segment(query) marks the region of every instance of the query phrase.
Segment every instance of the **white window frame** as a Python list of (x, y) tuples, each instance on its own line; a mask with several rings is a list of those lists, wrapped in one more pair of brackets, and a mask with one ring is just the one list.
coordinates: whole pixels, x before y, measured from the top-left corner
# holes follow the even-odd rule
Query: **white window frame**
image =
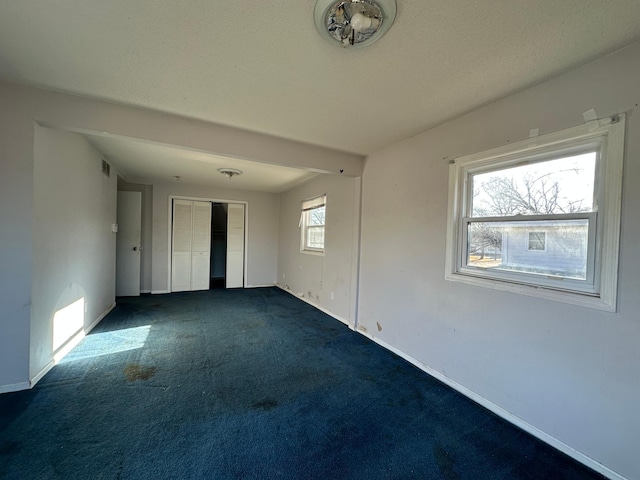
[[(623, 159), (624, 153), (625, 114), (619, 114), (612, 117), (593, 121), (578, 126), (486, 151), (458, 158), (450, 166), (445, 275), (446, 280), (549, 299), (607, 311), (616, 311)], [(479, 172), (504, 169), (528, 161), (545, 160), (582, 152), (595, 145), (599, 150), (595, 173), (594, 212), (567, 215), (536, 215), (535, 220), (574, 219), (589, 219), (588, 248), (589, 262), (586, 282), (577, 282), (566, 278), (514, 272), (500, 272), (466, 265), (467, 240), (466, 227), (470, 223), (471, 195), (469, 191), (472, 175)], [(535, 219), (532, 216), (521, 216), (523, 221)]]
[[(547, 251), (547, 232), (542, 230), (536, 229), (537, 230), (528, 231), (526, 239), (526, 248), (528, 252), (541, 252), (543, 253)], [(543, 241), (543, 248), (541, 249), (534, 248), (533, 250), (531, 247), (531, 234), (533, 233), (540, 234), (544, 234)]]
[[(301, 229), (301, 240), (300, 249), (301, 253), (316, 255), (324, 255), (325, 249), (324, 242), (322, 248), (311, 247), (307, 245), (308, 233), (310, 227), (316, 228), (318, 227), (322, 227), (326, 233), (326, 193), (303, 201), (302, 203), (300, 220), (299, 225)], [(325, 207), (325, 224), (321, 225), (308, 225), (308, 218), (311, 211)]]

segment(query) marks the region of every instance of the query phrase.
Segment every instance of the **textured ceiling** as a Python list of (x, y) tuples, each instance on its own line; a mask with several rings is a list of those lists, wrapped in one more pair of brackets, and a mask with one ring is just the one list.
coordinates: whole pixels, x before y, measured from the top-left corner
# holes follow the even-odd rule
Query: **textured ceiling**
[(56, 90), (145, 107), (360, 154), (368, 154), (487, 103), (555, 75), (640, 38), (640, 2), (636, 0), (468, 0), (398, 0), (397, 21), (385, 37), (371, 46), (351, 51), (330, 43), (316, 32), (313, 21), (314, 1), (256, 0), (233, 1), (81, 0), (3, 0), (0, 4), (0, 74), (2, 78)]

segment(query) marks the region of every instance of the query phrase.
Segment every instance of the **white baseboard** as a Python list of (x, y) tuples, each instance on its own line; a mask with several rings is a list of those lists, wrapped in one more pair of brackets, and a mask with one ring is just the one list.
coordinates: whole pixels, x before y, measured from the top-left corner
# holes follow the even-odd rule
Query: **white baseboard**
[(87, 334), (96, 326), (115, 308), (116, 304), (117, 303), (113, 302), (95, 321), (90, 324), (90, 326), (85, 329), (85, 334)]
[(29, 384), (29, 388), (33, 388), (36, 384), (39, 381), (55, 366), (55, 362), (52, 358), (52, 360), (48, 362), (46, 366), (31, 379), (30, 380)]
[(143, 294), (149, 294), (153, 292), (150, 290), (141, 290), (140, 293)]
[(296, 298), (303, 301), (335, 319), (343, 323), (347, 326), (352, 329), (354, 328), (352, 324), (347, 320), (320, 306), (306, 298), (302, 296), (298, 295), (294, 293), (289, 289), (284, 287), (279, 284), (274, 284), (279, 288), (284, 291), (290, 294)]
[(115, 301), (87, 327), (81, 330), (65, 343), (64, 347), (54, 353), (52, 360), (39, 372), (30, 380), (28, 388), (32, 388), (65, 356), (97, 325), (103, 319), (111, 312), (116, 305)]
[[(245, 285), (244, 288), (257, 288), (270, 287), (277, 286), (276, 284), (272, 283), (271, 284), (267, 284), (261, 285), (263, 284), (253, 285)], [(141, 291), (141, 293), (162, 294), (164, 294), (173, 293), (168, 290), (152, 290), (150, 291)]]
[(581, 463), (612, 480), (628, 480), (628, 479), (561, 441), (490, 401), (423, 363), (365, 331), (359, 329), (355, 330), (384, 348), (396, 354), (448, 386), (509, 422)]
[(26, 390), (30, 388), (29, 382), (21, 382), (19, 383), (3, 385), (0, 386), (0, 394), (14, 392), (24, 390)]

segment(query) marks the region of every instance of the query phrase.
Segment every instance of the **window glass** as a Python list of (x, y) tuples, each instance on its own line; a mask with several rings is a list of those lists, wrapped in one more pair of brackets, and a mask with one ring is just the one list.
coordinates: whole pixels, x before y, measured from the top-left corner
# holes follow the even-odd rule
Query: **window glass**
[(307, 218), (307, 230), (306, 247), (317, 249), (324, 249), (324, 233), (325, 211), (325, 205), (306, 212)]
[(476, 222), (470, 224), (468, 230), (467, 266), (506, 272), (511, 272), (563, 277), (580, 280), (587, 280), (589, 219), (536, 222), (537, 226), (543, 223), (548, 232), (531, 232), (531, 222), (496, 222), (492, 223)]
[(594, 183), (597, 152), (593, 151), (584, 154), (475, 174), (472, 178), (473, 186), (472, 217), (556, 214), (594, 211)]
[(529, 232), (528, 237), (528, 250), (533, 251), (546, 251), (546, 232)]
[(325, 221), (326, 207), (326, 196), (320, 196), (303, 202), (302, 207), (301, 228), (302, 226), (302, 240), (301, 251), (324, 252), (324, 246)]
[(509, 164), (503, 167), (470, 174), (471, 183), (471, 218), (465, 223), (467, 239), (466, 267), (524, 274), (543, 275), (587, 281), (595, 259), (589, 256), (589, 218), (572, 219), (575, 214), (593, 212), (596, 162), (598, 151), (594, 150), (583, 154), (560, 157), (551, 155), (551, 159), (513, 166)]

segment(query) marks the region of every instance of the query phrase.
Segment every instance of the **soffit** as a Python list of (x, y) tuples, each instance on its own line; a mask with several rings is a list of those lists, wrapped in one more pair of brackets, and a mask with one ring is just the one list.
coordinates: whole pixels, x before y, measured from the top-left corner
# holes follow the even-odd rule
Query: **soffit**
[[(281, 193), (314, 177), (319, 174), (307, 170), (273, 165), (223, 156), (127, 138), (110, 136), (85, 135), (89, 142), (111, 162), (118, 168), (120, 174), (129, 182), (150, 184), (172, 182), (178, 182), (193, 185), (202, 185), (214, 188), (227, 188), (275, 193)], [(231, 168), (241, 170), (242, 174), (229, 179), (219, 172), (218, 168)]]

